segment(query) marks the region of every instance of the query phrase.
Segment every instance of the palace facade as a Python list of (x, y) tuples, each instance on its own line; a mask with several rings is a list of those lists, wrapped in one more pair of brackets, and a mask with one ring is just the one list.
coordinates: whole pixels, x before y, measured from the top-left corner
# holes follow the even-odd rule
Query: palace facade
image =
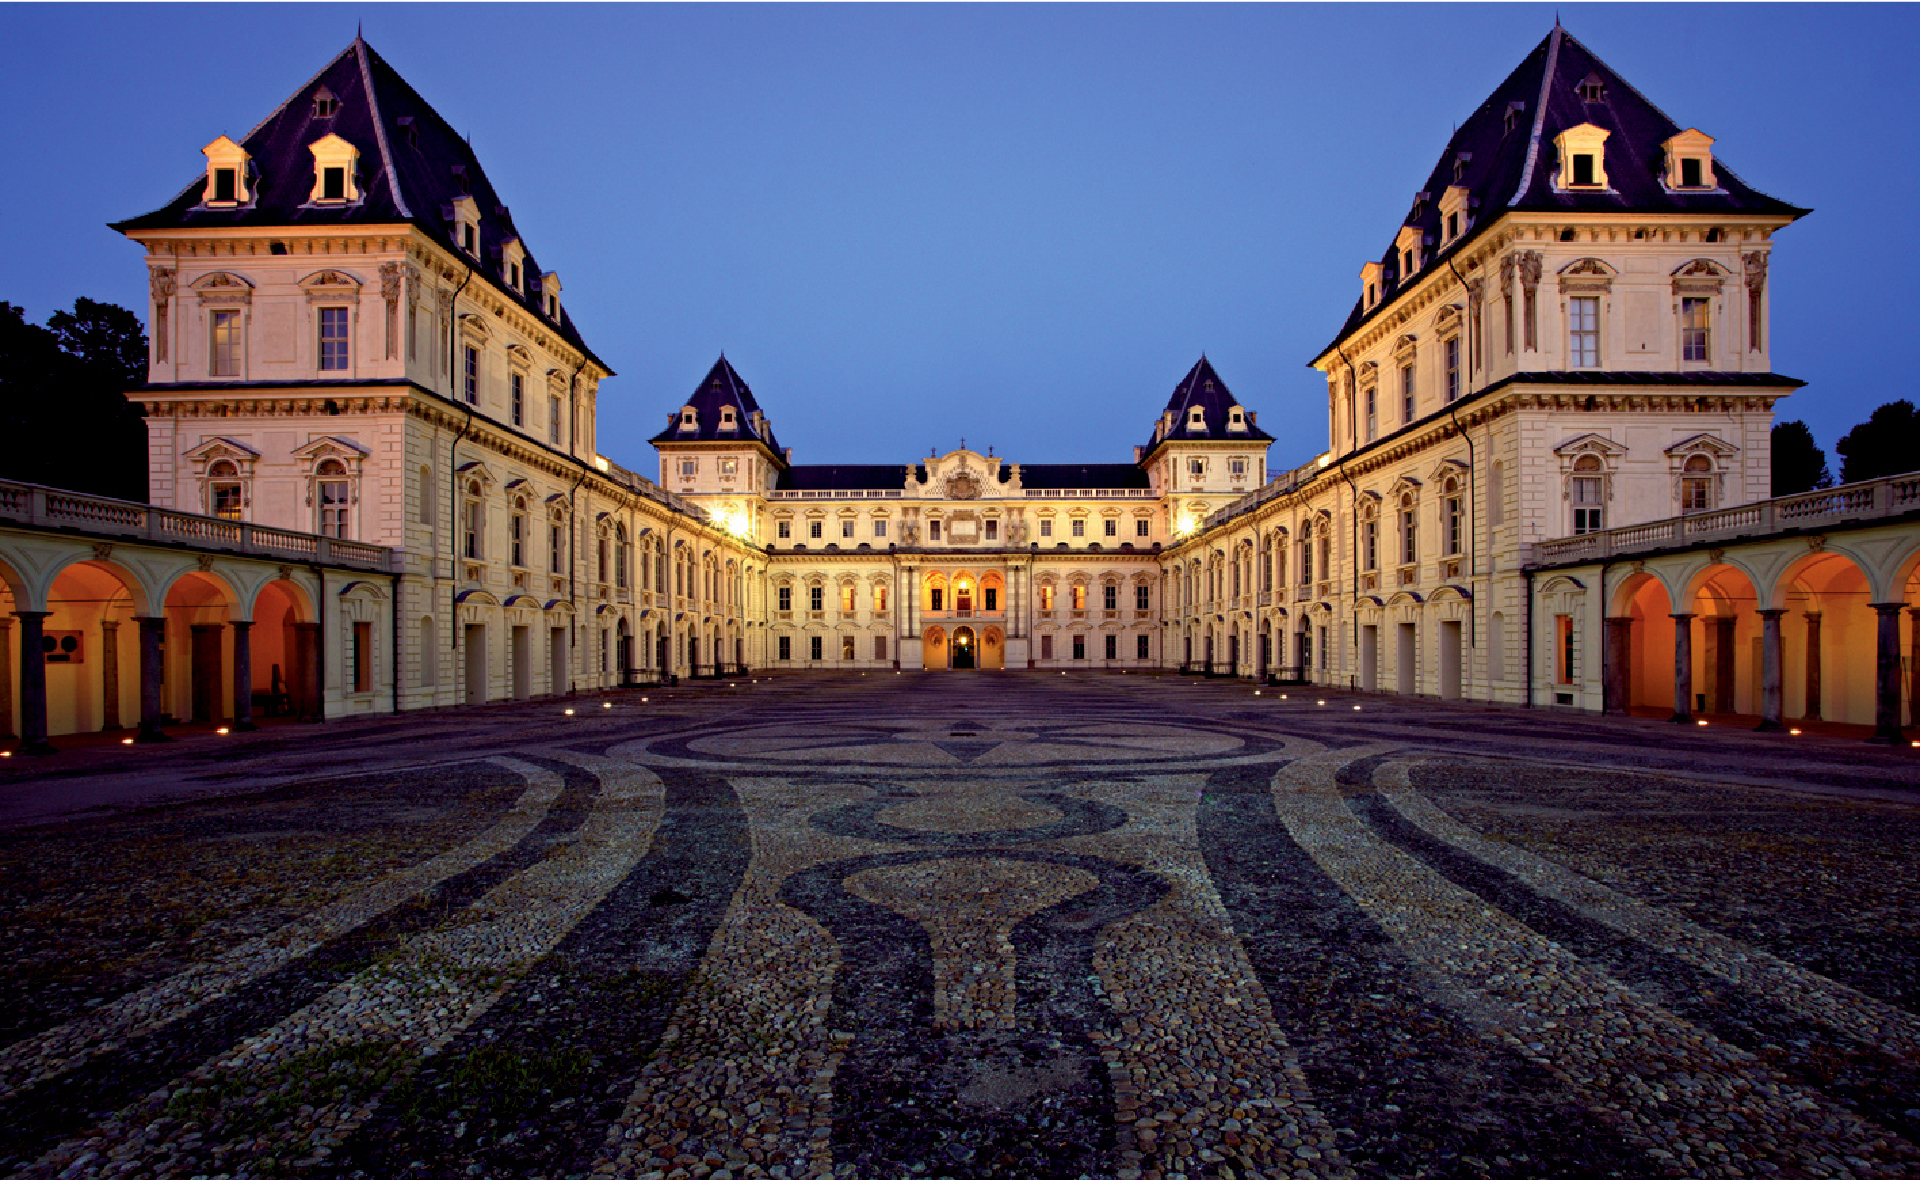
[[(7, 593), (42, 629), (98, 631), (125, 668), (156, 660), (157, 701), (140, 716), (222, 716), (219, 700), (293, 689), (306, 711), (331, 715), (452, 705), (746, 669), (1163, 669), (1584, 709), (1738, 712), (1880, 722), (1884, 736), (1920, 663), (1902, 664), (1920, 597), (1920, 483), (1770, 502), (1769, 440), (1775, 405), (1803, 384), (1772, 370), (1769, 262), (1775, 234), (1807, 212), (1746, 186), (1703, 132), (1676, 123), (1558, 26), (1461, 125), (1358, 280), (1355, 300), (1313, 365), (1327, 380), (1327, 448), (1269, 470), (1270, 437), (1204, 356), (1179, 381), (1129, 459), (1056, 464), (962, 450), (884, 465), (795, 463), (747, 383), (724, 358), (666, 414), (651, 480), (600, 453), (595, 426), (606, 366), (577, 331), (556, 272), (543, 266), (468, 145), (364, 40), (353, 44), (242, 139), (215, 138), (195, 179), (161, 209), (115, 226), (144, 248), (151, 287), (151, 382), (135, 394), (149, 415), (151, 497), (182, 543), (244, 529), (338, 546), (377, 578), (283, 564), (277, 578), (181, 565), (194, 613), (176, 642), (135, 649), (171, 592), (109, 546), (35, 557), (0, 535)], [(93, 728), (131, 714), (134, 688), (76, 677), (51, 732)], [(286, 663), (236, 660), (236, 639), (266, 616)], [(225, 668), (230, 690), (195, 693), (206, 668)]]

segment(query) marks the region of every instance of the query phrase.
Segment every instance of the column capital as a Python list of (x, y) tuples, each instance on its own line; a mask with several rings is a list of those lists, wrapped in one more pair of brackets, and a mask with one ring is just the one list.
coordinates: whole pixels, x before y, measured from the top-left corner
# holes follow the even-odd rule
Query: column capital
[(1823, 612), (1816, 610), (1802, 611), (1804, 617), (1810, 620), (1818, 620), (1822, 618)]
[(1754, 612), (1763, 618), (1778, 618), (1789, 612), (1786, 608), (1768, 608), (1766, 609), (1759, 609)]
[(1677, 621), (1684, 621), (1693, 619), (1697, 615), (1690, 613), (1673, 613), (1669, 617)]
[(1883, 614), (1895, 613), (1904, 609), (1910, 609), (1908, 604), (1903, 601), (1893, 601), (1895, 602), (1872, 603), (1868, 604), (1872, 609)]
[(28, 611), (16, 610), (11, 612), (13, 617), (25, 620), (38, 620), (50, 617), (52, 611)]

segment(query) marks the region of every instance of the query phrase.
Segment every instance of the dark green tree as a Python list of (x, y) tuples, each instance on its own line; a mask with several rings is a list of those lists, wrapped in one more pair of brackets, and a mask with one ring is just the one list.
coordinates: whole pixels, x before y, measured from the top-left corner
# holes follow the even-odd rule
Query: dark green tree
[(122, 307), (80, 298), (71, 312), (55, 312), (47, 328), (27, 322), (23, 309), (0, 302), (0, 478), (142, 501), (147, 499), (146, 430), (141, 410), (124, 393), (144, 383), (146, 342), (137, 317)]
[(1865, 423), (1857, 425), (1838, 441), (1836, 451), (1842, 458), (1841, 481), (1849, 483), (1920, 470), (1920, 415), (1911, 401), (1900, 399), (1879, 406)]
[(1810, 430), (1802, 421), (1775, 422), (1771, 432), (1771, 496), (1781, 496), (1830, 487), (1833, 482), (1828, 466), (1825, 452), (1817, 446)]

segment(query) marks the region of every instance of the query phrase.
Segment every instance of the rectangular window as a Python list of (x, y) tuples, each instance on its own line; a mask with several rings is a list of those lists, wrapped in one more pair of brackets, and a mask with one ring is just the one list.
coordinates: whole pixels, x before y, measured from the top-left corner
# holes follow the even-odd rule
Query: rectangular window
[(1574, 636), (1573, 619), (1571, 615), (1555, 615), (1556, 639), (1555, 649), (1556, 661), (1556, 683), (1571, 685), (1574, 680)]
[(1417, 517), (1415, 511), (1409, 509), (1401, 512), (1401, 520), (1403, 547), (1402, 563), (1411, 564), (1418, 560), (1417, 530)]
[(558, 397), (549, 397), (549, 430), (550, 444), (559, 445), (562, 441), (562, 403)]
[(1143, 611), (1150, 609), (1150, 588), (1144, 584), (1136, 585), (1136, 609)]
[(884, 613), (887, 609), (887, 586), (879, 585), (873, 588), (873, 610), (877, 613)]
[(1691, 362), (1705, 362), (1709, 360), (1710, 304), (1708, 298), (1682, 298), (1682, 359)]
[(791, 650), (791, 636), (779, 636), (777, 640), (777, 658), (781, 661), (790, 661), (792, 657)]
[(777, 539), (790, 539), (791, 535), (791, 522), (787, 520), (779, 520), (776, 524)]
[(809, 539), (818, 540), (822, 538), (823, 534), (823, 523), (817, 520), (809, 521), (808, 530)]
[(1400, 368), (1400, 379), (1403, 408), (1402, 423), (1412, 423), (1415, 415), (1415, 393), (1414, 370), (1411, 364)]
[(467, 403), (478, 405), (479, 370), (479, 353), (476, 348), (469, 346), (464, 348), (464, 396)]
[(1683, 187), (1701, 187), (1703, 183), (1703, 176), (1701, 162), (1698, 158), (1682, 158), (1681, 163), (1681, 183)]
[(218, 483), (211, 486), (211, 514), (221, 519), (236, 521), (242, 519), (242, 489), (239, 483)]
[(842, 636), (841, 655), (841, 660), (851, 662), (856, 658), (856, 638), (851, 635)]
[(1603, 480), (1599, 477), (1576, 476), (1571, 481), (1570, 496), (1573, 506), (1573, 530), (1576, 535), (1604, 530)]
[(877, 539), (884, 539), (887, 535), (887, 521), (884, 519), (875, 519), (872, 528), (873, 536)]
[(1136, 519), (1136, 536), (1142, 538), (1148, 538), (1151, 534), (1151, 521), (1145, 518)]
[(939, 611), (944, 609), (944, 588), (934, 587), (929, 589), (929, 609), (933, 611)]
[(792, 608), (791, 604), (792, 592), (790, 586), (779, 586), (777, 590), (777, 609), (782, 612), (789, 612)]
[(1573, 158), (1573, 178), (1572, 183), (1577, 186), (1592, 186), (1595, 182), (1594, 157), (1590, 154), (1576, 154)]
[(1446, 399), (1450, 403), (1460, 396), (1460, 342), (1457, 337), (1444, 342), (1444, 358), (1446, 371), (1445, 375), (1446, 381), (1445, 387)]
[(322, 535), (344, 539), (350, 536), (348, 524), (348, 498), (349, 486), (346, 481), (322, 480), (318, 484), (320, 531)]
[(1076, 538), (1082, 538), (1085, 534), (1085, 520), (1076, 518), (1071, 523), (1071, 535)]
[(1462, 502), (1457, 496), (1444, 499), (1442, 504), (1445, 546), (1447, 555), (1458, 555), (1462, 550), (1462, 538), (1464, 515), (1462, 509)]
[(217, 202), (233, 202), (237, 200), (236, 170), (231, 168), (223, 168), (214, 170), (214, 191), (213, 200)]
[(682, 458), (679, 463), (679, 472), (682, 477), (690, 477), (696, 474), (698, 464), (697, 459), (689, 458)]
[(343, 307), (319, 309), (319, 367), (323, 370), (346, 370), (349, 366), (348, 309)]
[(841, 538), (850, 540), (854, 538), (855, 522), (850, 519), (841, 521)]
[(1074, 635), (1072, 646), (1072, 659), (1076, 661), (1082, 661), (1086, 659), (1085, 646), (1085, 637), (1081, 635)]
[(1107, 635), (1105, 638), (1105, 658), (1108, 660), (1113, 660), (1118, 658), (1117, 654), (1118, 638), (1116, 635)]
[(344, 167), (327, 167), (322, 170), (322, 199), (331, 201), (344, 200), (346, 195), (345, 171)]
[(1597, 297), (1575, 297), (1569, 300), (1569, 328), (1570, 366), (1578, 368), (1598, 367), (1599, 363), (1599, 340), (1598, 309), (1599, 301)]
[(1190, 476), (1195, 477), (1200, 477), (1205, 475), (1205, 461), (1201, 458), (1190, 458), (1188, 462)]
[(1103, 589), (1103, 608), (1108, 611), (1117, 610), (1118, 596), (1118, 587), (1109, 583)]
[(1377, 438), (1377, 388), (1370, 387), (1365, 390), (1366, 424), (1366, 441), (1371, 442)]
[(524, 546), (526, 526), (526, 517), (515, 512), (510, 518), (510, 565), (518, 567), (524, 565)]
[(1040, 654), (1042, 659), (1049, 660), (1053, 659), (1053, 636), (1050, 634), (1040, 636), (1040, 644), (1041, 650)]
[(718, 473), (722, 476), (736, 476), (738, 471), (738, 459), (731, 457), (722, 457), (717, 461)]
[(1687, 478), (1682, 480), (1682, 514), (1688, 514), (1707, 511), (1711, 507), (1710, 482), (1705, 478)]
[(1039, 523), (1039, 535), (1044, 538), (1050, 538), (1053, 534), (1053, 521), (1050, 519), (1042, 519)]
[(851, 586), (842, 586), (840, 596), (841, 601), (840, 608), (844, 613), (853, 613), (855, 609), (855, 588)]
[(513, 372), (510, 376), (510, 420), (512, 425), (519, 427), (524, 425), (524, 375)]
[(823, 657), (823, 637), (817, 635), (809, 637), (809, 658), (813, 661), (820, 661)]
[(809, 587), (809, 611), (819, 612), (823, 610), (824, 604), (824, 591), (823, 587), (817, 585)]
[(984, 522), (984, 538), (990, 541), (998, 539), (998, 521), (993, 519), (989, 519)]
[(237, 376), (239, 372), (240, 346), (240, 314), (235, 311), (214, 311), (211, 317), (211, 376)]
[(887, 660), (887, 636), (875, 636), (873, 645), (874, 651), (874, 659), (882, 661)]
[(353, 692), (364, 693), (372, 691), (372, 670), (373, 626), (371, 622), (354, 622), (353, 627)]
[(1143, 634), (1137, 636), (1137, 649), (1136, 658), (1143, 661), (1150, 659), (1150, 637)]
[(998, 611), (998, 587), (983, 587), (983, 609), (988, 612)]
[(549, 536), (549, 548), (550, 572), (557, 574), (563, 572), (565, 563), (564, 558), (564, 545), (566, 533), (560, 523), (556, 522), (550, 525)]
[(1103, 533), (1106, 538), (1117, 538), (1118, 534), (1118, 521), (1113, 519), (1104, 520), (1104, 526)]
[(1233, 457), (1228, 460), (1229, 473), (1234, 476), (1244, 477), (1247, 471), (1247, 460), (1243, 457)]
[(463, 551), (467, 558), (477, 560), (482, 556), (482, 538), (483, 508), (481, 502), (471, 499), (464, 505), (463, 538)]
[(941, 521), (937, 519), (929, 520), (928, 529), (929, 540), (933, 541), (937, 541), (941, 539)]
[(1370, 571), (1378, 569), (1378, 519), (1367, 519), (1362, 525), (1363, 568)]

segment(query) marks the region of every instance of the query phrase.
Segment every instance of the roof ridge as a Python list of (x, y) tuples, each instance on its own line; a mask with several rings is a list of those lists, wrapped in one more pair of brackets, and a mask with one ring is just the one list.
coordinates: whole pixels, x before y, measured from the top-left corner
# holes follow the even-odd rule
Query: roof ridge
[(371, 116), (371, 120), (391, 193), (400, 213), (411, 220), (413, 216), (402, 191), (385, 130), (369, 59), (370, 47), (357, 32), (353, 46), (358, 62)]
[(1513, 195), (1507, 203), (1509, 207), (1514, 207), (1531, 188), (1533, 175), (1537, 162), (1552, 80), (1557, 69), (1559, 50), (1565, 35), (1556, 15), (1556, 24), (1549, 37), (1549, 46), (1527, 152), (1519, 183)]

